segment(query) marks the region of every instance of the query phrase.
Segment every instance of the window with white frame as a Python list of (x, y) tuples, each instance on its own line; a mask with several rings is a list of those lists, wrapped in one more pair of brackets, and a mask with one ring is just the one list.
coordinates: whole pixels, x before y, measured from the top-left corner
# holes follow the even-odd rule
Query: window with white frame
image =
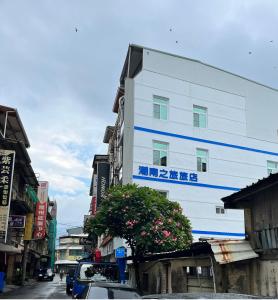
[(168, 143), (157, 141), (153, 141), (153, 163), (154, 165), (163, 166), (167, 166), (168, 154)]
[(216, 206), (216, 214), (225, 214), (225, 210), (223, 206)]
[(207, 108), (195, 105), (193, 105), (193, 126), (195, 127), (202, 128), (206, 128), (207, 126)]
[(168, 120), (168, 107), (169, 99), (167, 98), (155, 95), (153, 97), (153, 117), (156, 119), (164, 120)]
[(267, 169), (268, 175), (273, 174), (278, 172), (278, 162), (271, 161), (267, 161)]
[(202, 172), (207, 172), (208, 168), (208, 150), (202, 149), (196, 149), (197, 163), (197, 171)]

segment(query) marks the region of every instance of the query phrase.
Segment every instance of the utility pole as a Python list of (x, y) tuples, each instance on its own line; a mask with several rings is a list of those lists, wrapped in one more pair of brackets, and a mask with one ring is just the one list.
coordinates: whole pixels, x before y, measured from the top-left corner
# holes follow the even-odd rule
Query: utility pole
[(22, 273), (21, 284), (23, 285), (25, 284), (26, 272), (26, 268), (28, 255), (29, 241), (30, 240), (24, 240), (24, 250), (22, 264)]

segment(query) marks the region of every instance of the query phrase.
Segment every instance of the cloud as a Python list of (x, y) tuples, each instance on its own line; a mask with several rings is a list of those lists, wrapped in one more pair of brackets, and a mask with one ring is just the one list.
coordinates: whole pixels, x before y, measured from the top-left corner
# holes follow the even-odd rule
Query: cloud
[(91, 166), (94, 154), (106, 153), (108, 147), (102, 143), (105, 127), (114, 124), (115, 116), (112, 112), (112, 106), (129, 42), (134, 43), (177, 54), (194, 58), (272, 86), (277, 87), (278, 63), (277, 53), (278, 43), (278, 1), (242, 0), (183, 1), (171, 0), (129, 1), (125, 0), (111, 1), (104, 0), (99, 2), (88, 0), (81, 1), (69, 0), (54, 1), (18, 0), (0, 0), (0, 104), (17, 107), (31, 144), (29, 151), (34, 171), (40, 174), (40, 180), (49, 180), (51, 197), (56, 197), (58, 204), (58, 221), (62, 224), (82, 224), (83, 214), (87, 213), (90, 201), (88, 194), (92, 170)]

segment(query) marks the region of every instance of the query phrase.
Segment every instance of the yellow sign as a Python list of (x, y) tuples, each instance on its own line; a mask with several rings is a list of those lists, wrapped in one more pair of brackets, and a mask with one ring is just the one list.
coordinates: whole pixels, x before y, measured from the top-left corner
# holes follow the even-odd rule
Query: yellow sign
[(25, 230), (24, 235), (24, 240), (32, 240), (33, 228), (33, 224), (34, 214), (32, 213), (28, 213), (26, 216)]

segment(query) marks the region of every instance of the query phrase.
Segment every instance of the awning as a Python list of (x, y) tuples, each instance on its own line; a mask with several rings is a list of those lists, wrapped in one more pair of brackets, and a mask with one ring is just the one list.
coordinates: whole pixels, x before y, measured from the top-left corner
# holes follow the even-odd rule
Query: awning
[(71, 246), (57, 246), (55, 250), (63, 250), (67, 249), (74, 250), (83, 250), (84, 247), (83, 246), (73, 245)]
[(11, 245), (0, 243), (0, 252), (4, 252), (9, 253), (19, 254), (21, 253), (21, 249), (15, 247)]
[(77, 261), (65, 260), (57, 260), (56, 262), (55, 260), (55, 265), (74, 265), (79, 263)]
[(215, 240), (211, 239), (213, 240), (207, 240), (207, 241), (211, 246), (211, 248), (214, 254), (215, 260), (220, 264), (225, 264), (233, 262), (238, 261), (255, 258), (259, 256), (253, 251), (249, 242), (245, 240)]

